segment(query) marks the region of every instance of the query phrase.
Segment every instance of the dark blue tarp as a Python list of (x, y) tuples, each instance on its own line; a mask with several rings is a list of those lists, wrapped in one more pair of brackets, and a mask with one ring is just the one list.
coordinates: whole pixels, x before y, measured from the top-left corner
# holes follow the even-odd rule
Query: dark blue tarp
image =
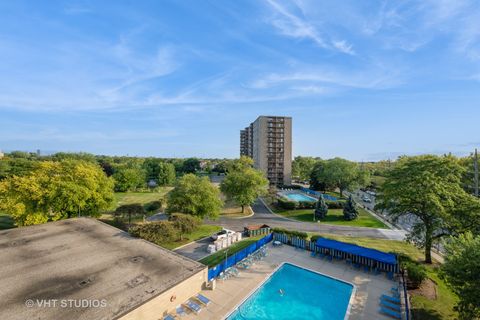
[(396, 256), (393, 254), (387, 253), (373, 249), (367, 248), (352, 244), (337, 241), (324, 238), (320, 238), (316, 240), (316, 245), (323, 248), (338, 250), (347, 253), (371, 259), (377, 261), (389, 264), (396, 265), (397, 261)]

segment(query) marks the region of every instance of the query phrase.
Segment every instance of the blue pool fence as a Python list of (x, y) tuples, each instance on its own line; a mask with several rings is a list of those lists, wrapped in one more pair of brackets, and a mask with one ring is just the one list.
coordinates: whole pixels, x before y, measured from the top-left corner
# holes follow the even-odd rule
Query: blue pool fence
[(232, 255), (225, 259), (221, 262), (208, 270), (208, 282), (220, 275), (220, 273), (233, 266), (245, 258), (259, 249), (266, 244), (273, 240), (273, 234), (269, 234), (256, 242), (241, 250)]

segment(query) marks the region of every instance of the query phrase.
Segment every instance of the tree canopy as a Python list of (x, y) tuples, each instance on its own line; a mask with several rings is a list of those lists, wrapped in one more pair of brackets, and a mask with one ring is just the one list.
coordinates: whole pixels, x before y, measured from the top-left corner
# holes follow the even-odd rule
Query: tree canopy
[[(230, 199), (233, 199), (236, 203), (242, 207), (242, 212), (244, 212), (244, 207), (253, 203), (258, 197), (267, 193), (268, 191), (268, 186), (269, 182), (261, 171), (254, 169), (248, 166), (249, 161), (243, 161), (244, 166), (238, 166), (234, 169), (230, 170), (227, 176), (222, 182), (220, 187), (222, 192)], [(250, 159), (245, 157), (244, 159)]]
[(138, 167), (131, 167), (126, 165), (123, 165), (115, 167), (115, 172), (112, 177), (114, 178), (115, 182), (115, 191), (120, 192), (133, 191), (144, 186), (145, 184), (145, 171)]
[(218, 217), (223, 206), (223, 202), (220, 198), (220, 192), (218, 188), (211, 184), (207, 177), (198, 177), (193, 174), (186, 174), (177, 181), (173, 190), (168, 193), (168, 213), (177, 212), (189, 214), (203, 218), (205, 217), (214, 219)]
[(296, 156), (293, 161), (292, 164), (292, 176), (299, 179), (300, 180), (305, 181), (310, 179), (312, 171), (313, 171), (315, 165), (319, 160), (318, 158), (298, 156)]
[(431, 249), (433, 242), (446, 235), (458, 232), (457, 227), (462, 226), (466, 228), (478, 229), (478, 218), (471, 221), (472, 225), (468, 225), (463, 217), (467, 216), (471, 218), (478, 215), (478, 200), (466, 193), (462, 187), (461, 180), (464, 170), (455, 157), (445, 156), (424, 155), (413, 157), (404, 157), (399, 160), (395, 167), (387, 173), (385, 182), (381, 188), (377, 200), (377, 208), (384, 210), (395, 219), (408, 214), (414, 215), (417, 219), (408, 237), (418, 245), (425, 248), (425, 259), (427, 263), (431, 263)]
[(479, 319), (480, 317), (480, 260), (480, 236), (474, 237), (471, 233), (467, 233), (456, 238), (452, 238), (445, 248), (446, 249), (445, 262), (442, 267), (443, 272), (449, 285), (458, 296), (459, 300), (457, 307), (461, 319)]
[(311, 175), (311, 184), (315, 189), (322, 188), (325, 190), (338, 188), (340, 191), (340, 195), (343, 196), (343, 191), (356, 187), (367, 185), (369, 182), (369, 175), (368, 171), (360, 169), (357, 163), (340, 158), (335, 158), (329, 160), (317, 162), (315, 165)]
[(0, 182), (0, 208), (10, 214), (18, 226), (44, 223), (50, 220), (57, 220), (78, 215), (98, 216), (100, 210), (108, 208), (113, 199), (113, 181), (107, 177), (99, 166), (89, 162), (74, 160), (65, 160), (56, 162), (48, 161), (39, 162), (37, 168), (25, 176), (11, 176)]

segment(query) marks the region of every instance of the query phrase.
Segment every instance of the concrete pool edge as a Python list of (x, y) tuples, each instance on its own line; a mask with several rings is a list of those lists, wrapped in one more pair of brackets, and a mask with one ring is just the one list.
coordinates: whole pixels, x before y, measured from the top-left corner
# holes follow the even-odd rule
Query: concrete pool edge
[(336, 277), (325, 274), (290, 262), (282, 262), (271, 271), (264, 280), (263, 280), (256, 286), (238, 303), (225, 315), (223, 319), (225, 320), (229, 317), (241, 306), (261, 287), (283, 266), (286, 264), (288, 264), (307, 271), (329, 278), (352, 286), (352, 292), (351, 292), (347, 308), (345, 312), (344, 320), (348, 320), (350, 316), (351, 307), (357, 290), (357, 288), (355, 284), (348, 281), (343, 280)]

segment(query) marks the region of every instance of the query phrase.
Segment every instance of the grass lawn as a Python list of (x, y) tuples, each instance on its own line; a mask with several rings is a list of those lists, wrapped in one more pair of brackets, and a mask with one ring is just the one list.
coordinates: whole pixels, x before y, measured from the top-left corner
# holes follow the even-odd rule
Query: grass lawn
[(4, 213), (0, 213), (0, 230), (6, 229), (15, 228), (14, 222), (10, 215)]
[(221, 230), (223, 227), (218, 226), (203, 224), (198, 229), (191, 233), (183, 235), (183, 240), (169, 242), (158, 244), (163, 247), (171, 250), (188, 243), (197, 240), (207, 237)]
[(170, 187), (162, 187), (159, 191), (153, 192), (116, 192), (114, 195), (114, 201), (110, 209), (115, 210), (118, 206), (127, 204), (138, 203), (145, 204), (153, 201), (162, 200), (167, 193), (173, 189)]
[[(384, 223), (377, 219), (362, 208), (358, 208), (359, 212), (359, 215), (357, 219), (350, 221), (345, 221), (343, 218), (343, 209), (329, 209), (326, 218), (319, 223), (323, 224), (341, 225), (361, 227), (382, 228), (389, 229)], [(305, 222), (315, 223), (317, 222), (313, 222), (313, 215), (314, 209), (310, 209), (288, 210), (278, 208), (274, 208), (275, 212), (289, 218)]]
[[(339, 241), (356, 244), (362, 246), (386, 252), (394, 252), (403, 253), (409, 256), (414, 260), (419, 261), (424, 261), (424, 253), (416, 247), (411, 244), (404, 241), (394, 240), (389, 240), (372, 238), (362, 237), (354, 237), (335, 235), (322, 235), (323, 237)], [(310, 237), (316, 233), (309, 233)]]
[(447, 286), (444, 281), (439, 278), (437, 270), (431, 266), (427, 266), (428, 277), (437, 284), (436, 290), (437, 296), (437, 300), (432, 300), (420, 295), (412, 295), (411, 300), (412, 315), (414, 319), (423, 320), (452, 319), (458, 319), (458, 313), (452, 309), (459, 299)]
[(242, 217), (249, 216), (253, 213), (251, 208), (249, 206), (245, 206), (244, 212), (242, 214), (241, 209), (241, 207), (237, 205), (232, 201), (228, 200), (224, 200), (225, 202), (224, 208), (222, 209), (221, 216), (229, 217), (233, 218), (238, 217)]
[(218, 251), (198, 261), (210, 267), (217, 265), (219, 263), (225, 259), (225, 251), (228, 250), (227, 256), (230, 256), (246, 247), (254, 243), (267, 235), (261, 235), (259, 236), (246, 238), (241, 241), (237, 242), (233, 244), (228, 248)]

